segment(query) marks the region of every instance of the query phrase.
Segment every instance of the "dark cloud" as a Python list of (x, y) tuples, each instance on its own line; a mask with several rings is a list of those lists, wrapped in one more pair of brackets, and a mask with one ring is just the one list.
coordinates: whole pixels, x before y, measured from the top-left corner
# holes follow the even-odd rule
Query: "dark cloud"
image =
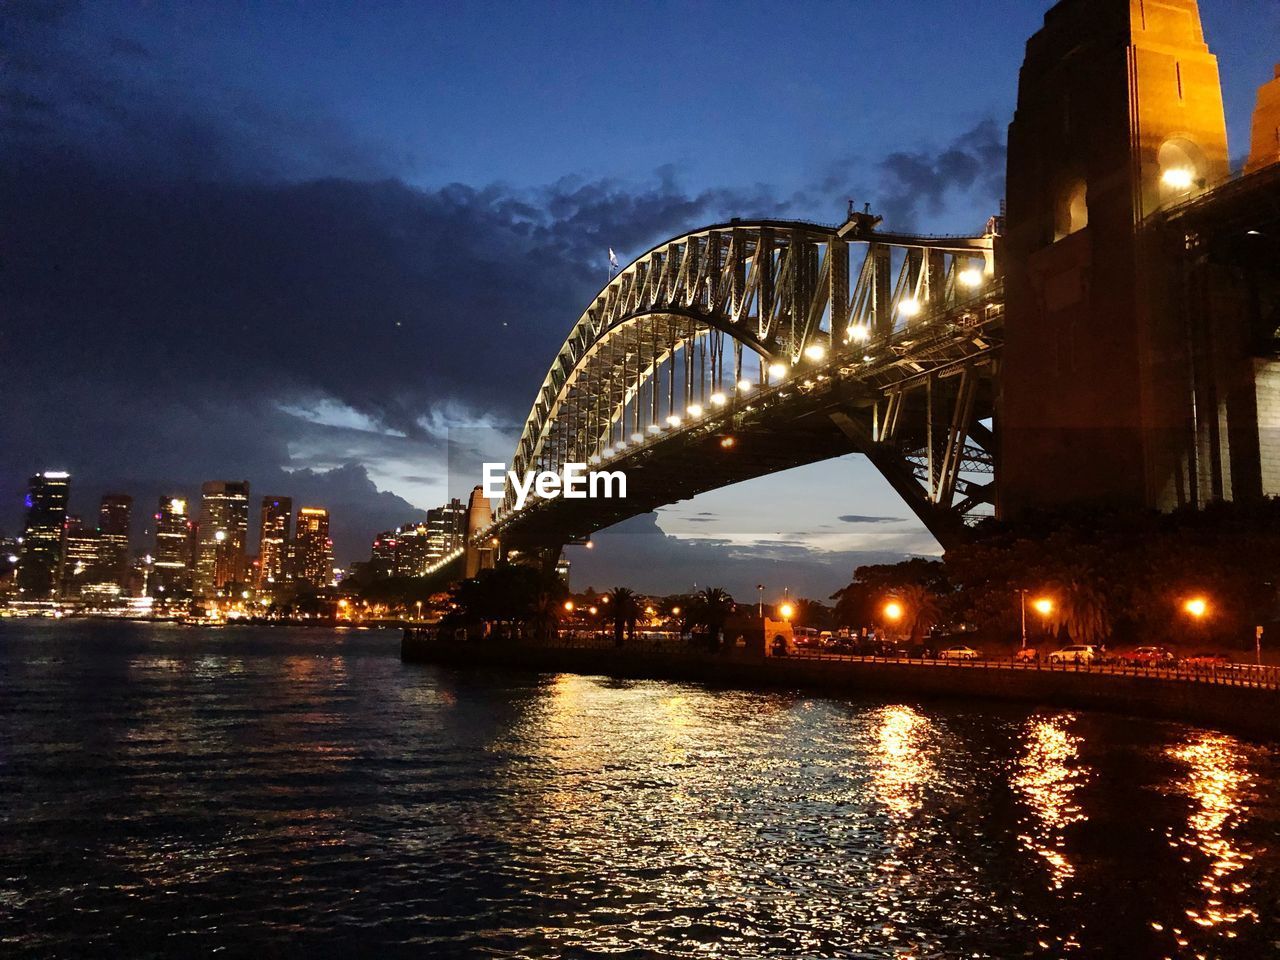
[(903, 518), (882, 516), (842, 515), (836, 518), (843, 523), (856, 524), (872, 524), (895, 523), (903, 522)]
[[(898, 230), (923, 229), (927, 219), (935, 220), (958, 195), (968, 194), (980, 205), (986, 205), (994, 214), (1003, 195), (1006, 148), (1003, 129), (994, 119), (984, 119), (940, 149), (932, 146), (911, 151), (896, 151), (876, 161), (861, 157), (849, 158), (831, 170), (821, 183), (813, 200), (838, 196), (869, 202), (873, 211), (884, 217), (888, 228)], [(972, 224), (965, 229), (977, 230), (982, 224)]]

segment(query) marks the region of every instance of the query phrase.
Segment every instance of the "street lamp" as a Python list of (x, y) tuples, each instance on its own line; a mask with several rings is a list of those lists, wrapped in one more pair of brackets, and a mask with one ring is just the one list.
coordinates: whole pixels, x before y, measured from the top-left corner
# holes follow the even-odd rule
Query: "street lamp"
[(572, 612), (574, 609), (574, 604), (572, 600), (566, 600), (563, 605), (566, 612)]
[(795, 607), (790, 603), (784, 603), (779, 606), (778, 611), (779, 613), (785, 621), (790, 621), (795, 613)]
[(1207, 615), (1209, 611), (1209, 606), (1207, 600), (1199, 596), (1186, 599), (1183, 604), (1183, 611), (1189, 615), (1197, 621), (1203, 620)]
[(896, 624), (901, 621), (905, 613), (905, 609), (901, 603), (897, 601), (890, 601), (883, 607), (884, 616), (892, 623)]

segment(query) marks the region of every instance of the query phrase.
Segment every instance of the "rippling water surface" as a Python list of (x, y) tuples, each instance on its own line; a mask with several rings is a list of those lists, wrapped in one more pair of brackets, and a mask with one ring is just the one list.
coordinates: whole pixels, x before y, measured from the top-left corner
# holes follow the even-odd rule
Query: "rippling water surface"
[(211, 952), (313, 955), (731, 957), (1268, 957), (1280, 955), (1279, 753), (1213, 731), (1111, 716), (985, 703), (848, 700), (593, 678), (455, 672), (399, 663), (396, 633), (15, 622), (0, 623), (0, 956), (200, 955)]

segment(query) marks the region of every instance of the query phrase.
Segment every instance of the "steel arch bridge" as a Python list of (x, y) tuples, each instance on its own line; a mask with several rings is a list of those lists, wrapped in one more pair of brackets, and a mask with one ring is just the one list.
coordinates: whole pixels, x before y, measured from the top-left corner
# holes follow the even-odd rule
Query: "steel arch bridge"
[(994, 262), (995, 222), (983, 237), (924, 237), (876, 232), (879, 218), (860, 212), (839, 227), (774, 220), (729, 222), (703, 228), (658, 244), (613, 277), (578, 318), (539, 389), (512, 458), (513, 471), (559, 471), (566, 462), (627, 473), (627, 499), (530, 499), (519, 511), (510, 491), (494, 524), (475, 538), (500, 543), (505, 554), (558, 554), (561, 546), (637, 514), (732, 483), (854, 452), (866, 455), (944, 547), (961, 537), (967, 522), (992, 510), (994, 499), (993, 383), (1001, 340), (1004, 301)]

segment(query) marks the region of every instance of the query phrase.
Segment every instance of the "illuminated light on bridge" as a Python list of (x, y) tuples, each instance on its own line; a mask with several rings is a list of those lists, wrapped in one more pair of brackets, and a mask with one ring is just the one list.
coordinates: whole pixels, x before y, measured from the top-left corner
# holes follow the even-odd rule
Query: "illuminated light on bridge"
[(917, 316), (921, 313), (921, 306), (919, 302), (913, 298), (904, 298), (899, 305), (899, 313), (904, 317), (909, 318), (913, 318)]
[(984, 277), (981, 271), (973, 268), (969, 268), (960, 272), (957, 278), (960, 284), (965, 287), (971, 289), (975, 289), (979, 287), (983, 284)]
[(865, 325), (857, 325), (852, 327), (848, 331), (848, 342), (866, 342), (870, 337), (870, 328)]
[(749, 392), (754, 388), (754, 384), (750, 380), (742, 379), (738, 381), (737, 387), (739, 391), (744, 393)]
[(735, 438), (731, 436), (725, 436), (720, 441), (720, 447), (727, 449), (732, 448), (736, 442)]
[(691, 417), (700, 417), (703, 413), (703, 407), (699, 404), (694, 404), (687, 406), (687, 414)]
[(788, 368), (784, 365), (780, 363), (775, 363), (768, 365), (767, 370), (768, 374), (771, 379), (782, 379), (788, 374)]
[(720, 392), (711, 394), (710, 401), (714, 406), (723, 407), (727, 402), (726, 395)]
[(1161, 182), (1172, 190), (1186, 191), (1191, 189), (1195, 181), (1195, 174), (1193, 170), (1183, 167), (1177, 167), (1164, 170), (1161, 176)]
[(678, 415), (672, 414), (667, 417), (666, 421), (668, 425), (674, 428), (678, 428), (683, 423), (682, 418)]
[(654, 423), (649, 425), (647, 429), (650, 434), (656, 434), (660, 433), (662, 429), (659, 424)]
[(807, 359), (816, 362), (823, 360), (826, 355), (826, 349), (820, 344), (812, 344), (805, 348), (804, 354)]

